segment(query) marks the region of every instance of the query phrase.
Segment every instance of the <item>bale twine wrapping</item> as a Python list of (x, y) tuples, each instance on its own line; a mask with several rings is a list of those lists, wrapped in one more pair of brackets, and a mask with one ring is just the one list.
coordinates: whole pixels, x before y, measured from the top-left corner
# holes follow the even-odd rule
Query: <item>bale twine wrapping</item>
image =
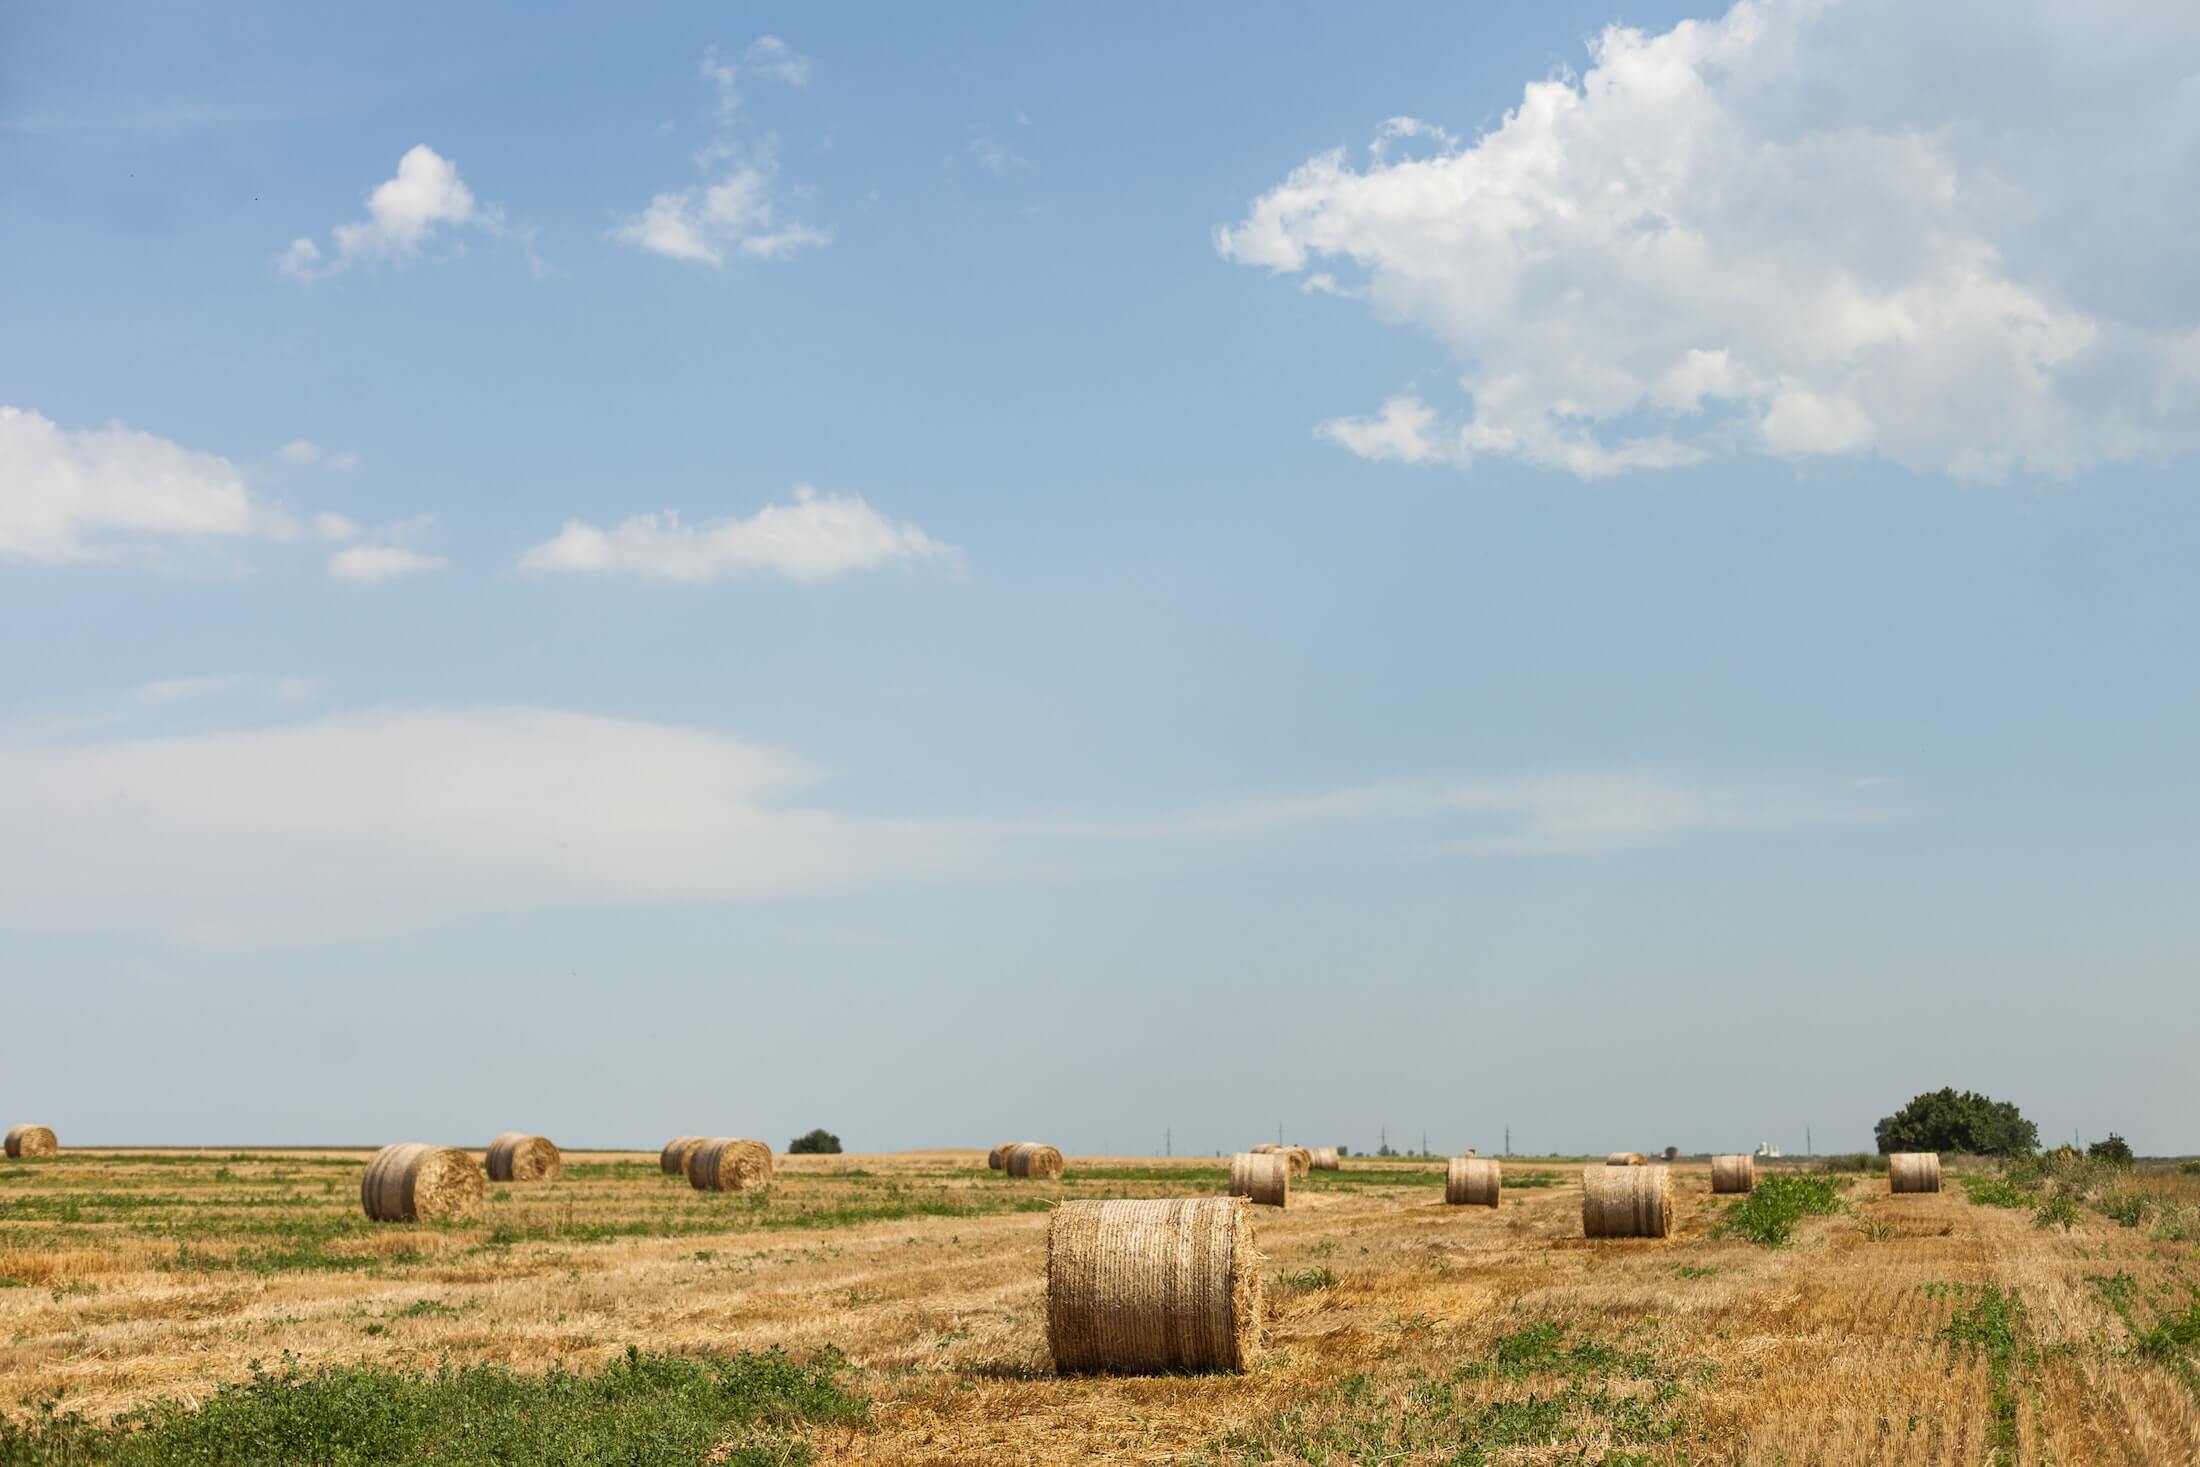
[(5, 1139), (5, 1153), (8, 1158), (19, 1159), (55, 1156), (59, 1150), (56, 1135), (50, 1128), (32, 1124), (21, 1124), (8, 1129)]
[(1501, 1165), (1499, 1161), (1463, 1156), (1449, 1159), (1444, 1190), (1444, 1199), (1447, 1204), (1499, 1207), (1502, 1186)]
[(519, 1182), (557, 1180), (562, 1174), (562, 1156), (557, 1146), (546, 1137), (508, 1131), (497, 1136), (486, 1153), (486, 1169), (489, 1180), (499, 1182)]
[(1282, 1207), (1287, 1206), (1291, 1172), (1287, 1158), (1278, 1152), (1246, 1152), (1233, 1155), (1230, 1164), (1229, 1193), (1234, 1198), (1245, 1198), (1259, 1205)]
[(1938, 1153), (1896, 1153), (1889, 1156), (1890, 1191), (1895, 1194), (1913, 1194), (1938, 1193), (1941, 1189), (1941, 1168)]
[(699, 1191), (749, 1191), (767, 1186), (773, 1179), (775, 1160), (769, 1145), (756, 1141), (738, 1138), (711, 1138), (703, 1141), (689, 1152), (685, 1171), (692, 1186)]
[(1642, 1152), (1614, 1152), (1608, 1156), (1606, 1165), (1615, 1167), (1628, 1166), (1642, 1166), (1646, 1164), (1646, 1158)]
[(1712, 1190), (1714, 1194), (1739, 1194), (1753, 1191), (1756, 1180), (1755, 1157), (1750, 1154), (1714, 1155), (1711, 1164)]
[(1054, 1210), (1047, 1238), (1049, 1346), (1058, 1372), (1244, 1371), (1258, 1353), (1262, 1295), (1261, 1264), (1247, 1207), (1237, 1198), (1067, 1202)]
[(361, 1203), (366, 1215), (374, 1221), (418, 1222), (470, 1217), (482, 1211), (485, 1187), (482, 1170), (465, 1151), (420, 1143), (397, 1143), (381, 1148), (368, 1163), (361, 1184)]
[(1583, 1229), (1585, 1238), (1668, 1237), (1672, 1227), (1672, 1203), (1668, 1169), (1662, 1166), (1586, 1167), (1583, 1173)]
[(1311, 1169), (1320, 1170), (1342, 1170), (1338, 1150), (1335, 1146), (1310, 1147)]
[(1285, 1158), (1289, 1167), (1291, 1176), (1295, 1180), (1302, 1179), (1309, 1175), (1312, 1168), (1312, 1151), (1308, 1148), (1292, 1145), (1286, 1145), (1269, 1154), (1279, 1155)]
[(686, 1161), (691, 1152), (707, 1138), (699, 1136), (681, 1136), (674, 1138), (663, 1147), (660, 1154), (660, 1169), (665, 1175), (679, 1176), (684, 1175)]
[(1003, 1169), (1011, 1178), (1031, 1178), (1049, 1180), (1061, 1177), (1064, 1169), (1064, 1160), (1061, 1151), (1050, 1145), (1026, 1142), (1013, 1145), (1004, 1157)]

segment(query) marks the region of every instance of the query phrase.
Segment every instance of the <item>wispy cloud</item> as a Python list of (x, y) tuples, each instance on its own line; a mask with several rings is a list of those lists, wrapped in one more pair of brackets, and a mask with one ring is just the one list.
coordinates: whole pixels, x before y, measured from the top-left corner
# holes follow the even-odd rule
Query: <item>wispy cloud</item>
[(480, 203), (460, 176), (456, 163), (421, 143), (401, 156), (395, 175), (377, 186), (368, 197), (366, 218), (334, 227), (328, 251), (309, 237), (296, 237), (277, 259), (281, 272), (309, 284), (362, 265), (409, 265), (442, 242), (450, 254), (464, 253), (463, 236), (470, 232), (517, 242), (524, 248), (531, 270), (539, 276), (549, 272), (533, 249), (533, 230), (510, 226), (501, 205)]
[(702, 582), (745, 573), (767, 573), (809, 583), (898, 562), (955, 559), (957, 551), (914, 525), (887, 518), (858, 497), (827, 495), (800, 485), (792, 503), (767, 506), (750, 516), (689, 524), (672, 512), (634, 516), (607, 530), (581, 521), (568, 521), (557, 536), (524, 552), (518, 569), (531, 572), (619, 573), (679, 582)]

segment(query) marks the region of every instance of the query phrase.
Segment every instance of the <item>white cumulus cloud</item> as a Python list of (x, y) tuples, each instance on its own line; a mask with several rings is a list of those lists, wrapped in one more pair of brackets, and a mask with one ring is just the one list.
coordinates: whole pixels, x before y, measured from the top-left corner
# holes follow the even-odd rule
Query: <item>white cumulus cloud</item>
[(328, 563), (328, 571), (334, 578), (364, 584), (377, 584), (407, 576), (443, 569), (447, 566), (447, 558), (394, 545), (355, 545), (333, 554)]
[(1215, 236), (1221, 255), (1364, 301), (1379, 317), (1433, 333), (1462, 361), (1460, 404), (1396, 397), (1376, 416), (1325, 423), (1325, 435), (1366, 457), (1465, 465), (1492, 453), (1589, 477), (1750, 452), (1792, 458), (1873, 453), (1914, 468), (1988, 479), (2171, 458), (2200, 447), (2200, 256), (2190, 248), (2188, 206), (2200, 181), (2200, 8), (2122, 0), (2086, 7), (1958, 0), (1922, 7), (1889, 0), (1743, 0), (1721, 17), (1654, 33), (1613, 25), (1592, 42), (1588, 71), (1534, 82), (1492, 131), (1465, 142), (1408, 118), (1385, 125), (1363, 161), (1335, 151), (1310, 158)]
[(633, 516), (607, 530), (578, 520), (567, 522), (556, 537), (527, 549), (518, 565), (525, 571), (620, 573), (692, 583), (759, 571), (809, 583), (900, 561), (955, 558), (956, 551), (915, 525), (881, 516), (860, 497), (825, 495), (807, 485), (798, 487), (794, 502), (767, 506), (751, 516), (689, 524), (673, 512)]
[(533, 253), (530, 233), (507, 226), (501, 206), (481, 204), (460, 176), (456, 163), (421, 143), (402, 155), (395, 175), (378, 185), (368, 197), (366, 218), (336, 226), (331, 235), (331, 251), (324, 251), (312, 238), (296, 238), (278, 258), (278, 266), (284, 273), (309, 283), (363, 264), (411, 264), (431, 245), (470, 229), (496, 237), (516, 239), (527, 247), (530, 264), (538, 275), (545, 269)]
[(744, 144), (737, 129), (745, 79), (758, 76), (797, 88), (808, 83), (811, 63), (776, 37), (764, 36), (751, 43), (736, 59), (724, 59), (715, 48), (705, 54), (701, 72), (716, 90), (715, 133), (695, 159), (708, 176), (701, 183), (655, 194), (643, 209), (621, 220), (611, 231), (613, 239), (667, 258), (721, 268), (730, 256), (775, 260), (831, 243), (831, 232), (790, 217), (778, 196), (776, 155), (768, 143)]

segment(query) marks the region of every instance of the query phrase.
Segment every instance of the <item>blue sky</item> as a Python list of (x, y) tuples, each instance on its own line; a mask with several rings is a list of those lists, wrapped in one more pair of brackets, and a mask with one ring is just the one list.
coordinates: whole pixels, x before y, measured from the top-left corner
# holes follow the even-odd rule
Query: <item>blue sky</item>
[(2109, 19), (1845, 3), (922, 14), (905, 8), (430, 9), (12, 10), (0, 37), (0, 984), (10, 1018), (0, 1108), (86, 1141), (474, 1140), (520, 1125), (578, 1144), (645, 1144), (697, 1129), (784, 1139), (819, 1123), (866, 1149), (1043, 1135), (1071, 1149), (1230, 1149), (1281, 1126), (1298, 1140), (1575, 1149), (1866, 1146), (1872, 1121), (1918, 1090), (1956, 1083), (2016, 1099), (2045, 1129), (2190, 1151), (2199, 722), (2191, 454), (2200, 435), (2200, 278), (2187, 247), (2200, 150), (2200, 28), (2182, 7), (2129, 4)]

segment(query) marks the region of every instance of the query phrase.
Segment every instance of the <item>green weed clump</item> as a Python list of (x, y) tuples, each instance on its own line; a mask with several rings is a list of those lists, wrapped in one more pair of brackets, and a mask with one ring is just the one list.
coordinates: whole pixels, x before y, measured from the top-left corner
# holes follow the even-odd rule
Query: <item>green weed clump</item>
[(2003, 1177), (1971, 1174), (1960, 1174), (1959, 1179), (1971, 1203), (1975, 1205), (2012, 1209), (2033, 1207), (2035, 1200), (2031, 1193)]
[(2036, 1228), (2044, 1229), (2058, 1227), (2067, 1233), (2079, 1220), (2079, 1210), (2075, 1201), (2068, 1195), (2058, 1195), (2040, 1198), (2034, 1209), (2033, 1221)]
[(1828, 1176), (1782, 1173), (1763, 1178), (1748, 1196), (1733, 1204), (1719, 1230), (1720, 1235), (1739, 1235), (1768, 1248), (1788, 1244), (1797, 1223), (1806, 1216), (1832, 1215), (1843, 1209), (1839, 1185)]
[(2004, 1293), (1997, 1285), (1968, 1286), (1961, 1284), (1925, 1285), (1928, 1295), (1951, 1294), (1959, 1306), (1938, 1335), (1953, 1351), (1981, 1356), (1988, 1371), (1992, 1417), (1988, 1432), (1990, 1443), (2014, 1462), (2019, 1440), (2018, 1413), (2022, 1376), (2036, 1364), (2036, 1353), (2022, 1341), (2027, 1311), (2015, 1293)]
[(278, 1372), (253, 1364), (252, 1375), (196, 1405), (166, 1400), (101, 1425), (48, 1403), (27, 1422), (0, 1421), (0, 1464), (11, 1467), (198, 1467), (491, 1467), (567, 1467), (614, 1462), (635, 1467), (689, 1467), (704, 1460), (760, 1467), (808, 1462), (808, 1450), (786, 1430), (805, 1421), (853, 1425), (866, 1419), (869, 1403), (844, 1391), (838, 1378), (847, 1367), (836, 1353), (803, 1364), (778, 1351), (711, 1357), (646, 1353), (630, 1347), (624, 1356), (593, 1372), (520, 1373), (498, 1365), (444, 1365), (429, 1373), (356, 1365), (303, 1370), (288, 1357)]

